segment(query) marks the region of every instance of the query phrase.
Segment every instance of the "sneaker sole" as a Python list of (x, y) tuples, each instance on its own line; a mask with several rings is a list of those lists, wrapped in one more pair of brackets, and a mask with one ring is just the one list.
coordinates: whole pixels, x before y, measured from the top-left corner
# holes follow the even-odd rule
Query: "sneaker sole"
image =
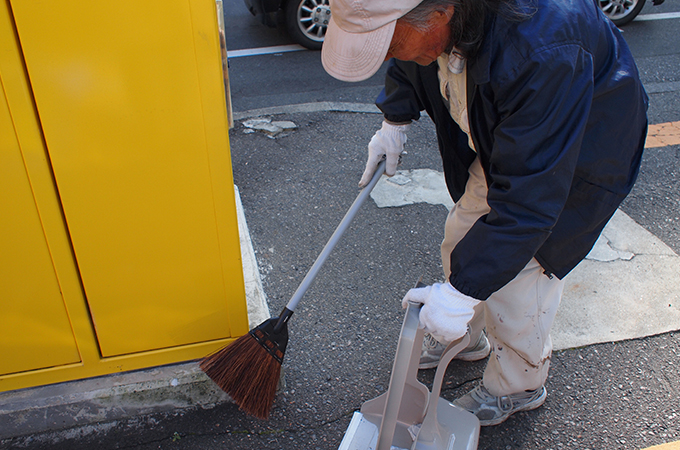
[(480, 420), (480, 426), (493, 426), (497, 425), (506, 421), (509, 417), (518, 412), (534, 410), (543, 405), (546, 399), (547, 395), (547, 390), (543, 386), (541, 395), (535, 400), (526, 404), (523, 407), (519, 408), (504, 416), (499, 417), (495, 419), (485, 420)]
[[(487, 340), (487, 345), (483, 349), (472, 352), (462, 352), (457, 355), (452, 359), (459, 360), (469, 362), (477, 361), (481, 360), (485, 358), (489, 355), (491, 350), (490, 346)], [(440, 362), (438, 361), (434, 361), (426, 363), (420, 363), (418, 367), (420, 369), (427, 369), (436, 368)]]
[(420, 369), (430, 369), (435, 368), (439, 365), (439, 361), (432, 361), (434, 362), (424, 363), (420, 363), (418, 367)]
[(458, 360), (467, 361), (476, 361), (481, 360), (487, 357), (490, 353), (491, 349), (490, 345), (487, 340), (487, 345), (483, 349), (472, 352), (461, 352), (452, 359)]

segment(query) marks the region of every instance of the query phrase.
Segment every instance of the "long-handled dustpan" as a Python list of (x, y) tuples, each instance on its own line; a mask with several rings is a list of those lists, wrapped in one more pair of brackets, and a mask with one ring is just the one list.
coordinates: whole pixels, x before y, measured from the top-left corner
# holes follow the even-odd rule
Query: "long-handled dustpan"
[(431, 394), (424, 384), (420, 383), (416, 378), (424, 333), (423, 329), (418, 327), (421, 304), (409, 303), (401, 330), (388, 391), (386, 393), (364, 403), (359, 412), (355, 412), (338, 450), (477, 450), (480, 427), (478, 419), (472, 414), (439, 397), (445, 371), (452, 358), (468, 345), (470, 340), (468, 335), (458, 342), (452, 343), (444, 352), (436, 372)]

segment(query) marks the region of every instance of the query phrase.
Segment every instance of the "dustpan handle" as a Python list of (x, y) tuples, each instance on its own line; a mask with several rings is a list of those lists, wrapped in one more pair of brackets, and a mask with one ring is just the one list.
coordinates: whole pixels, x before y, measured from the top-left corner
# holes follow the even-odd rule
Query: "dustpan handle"
[(287, 322), (303, 296), (311, 285), (317, 274), (340, 239), (379, 180), (385, 170), (385, 162), (383, 159), (379, 164), (370, 182), (360, 192), (316, 260), (291, 298), (281, 314), (275, 327), (275, 331), (279, 331)]
[(434, 443), (439, 436), (437, 426), (437, 409), (445, 372), (450, 362), (457, 354), (468, 346), (470, 341), (470, 330), (468, 326), (468, 333), (458, 342), (449, 344), (442, 355), (436, 371), (428, 406), (426, 414), (416, 440), (415, 449), (424, 448), (431, 448), (426, 444)]
[[(438, 365), (432, 387), (432, 393), (435, 399), (438, 399), (441, 393), (441, 389), (443, 382), (444, 375), (449, 364), (454, 357), (469, 345), (470, 341), (470, 337), (469, 326), (468, 331), (455, 346), (452, 342), (444, 351)], [(431, 404), (429, 408), (433, 408)]]

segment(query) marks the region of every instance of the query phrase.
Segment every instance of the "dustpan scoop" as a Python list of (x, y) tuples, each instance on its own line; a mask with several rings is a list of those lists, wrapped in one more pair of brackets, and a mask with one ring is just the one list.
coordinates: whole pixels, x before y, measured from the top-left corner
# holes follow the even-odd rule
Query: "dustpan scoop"
[(388, 391), (381, 395), (364, 403), (359, 412), (355, 412), (338, 450), (477, 450), (480, 427), (477, 417), (439, 397), (446, 369), (453, 357), (469, 344), (470, 339), (468, 335), (459, 342), (451, 344), (444, 352), (435, 376), (432, 393), (416, 378), (424, 331), (419, 325), (419, 313), (422, 305), (409, 302), (399, 340)]

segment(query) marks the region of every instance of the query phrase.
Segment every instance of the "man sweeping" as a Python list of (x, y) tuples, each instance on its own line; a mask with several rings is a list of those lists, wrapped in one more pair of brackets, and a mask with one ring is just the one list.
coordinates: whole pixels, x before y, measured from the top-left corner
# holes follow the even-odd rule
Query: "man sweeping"
[(423, 303), (419, 320), (427, 332), (421, 356), (421, 368), (435, 367), (447, 344), (464, 336), (469, 327), (472, 345), (457, 356), (462, 360), (479, 360), (491, 353), (480, 385), (454, 403), (476, 414), (482, 425), (496, 425), (518, 411), (535, 409), (544, 403), (552, 346), (549, 333), (562, 295), (565, 276), (587, 255), (613, 213), (632, 188), (639, 169), (647, 127), (647, 99), (630, 52), (619, 31), (590, 0), (331, 0), (332, 17), (322, 48), (322, 61), (327, 72), (340, 80), (359, 81), (371, 77), (389, 59), (385, 85), (376, 102), (385, 120), (368, 145), (368, 161), (360, 185), (370, 179), (380, 158), (387, 156), (387, 174), (393, 176), (411, 124), (425, 110), (435, 124), (447, 187), (455, 203), (446, 220), (441, 252), (447, 282), (410, 290), (403, 300)]

